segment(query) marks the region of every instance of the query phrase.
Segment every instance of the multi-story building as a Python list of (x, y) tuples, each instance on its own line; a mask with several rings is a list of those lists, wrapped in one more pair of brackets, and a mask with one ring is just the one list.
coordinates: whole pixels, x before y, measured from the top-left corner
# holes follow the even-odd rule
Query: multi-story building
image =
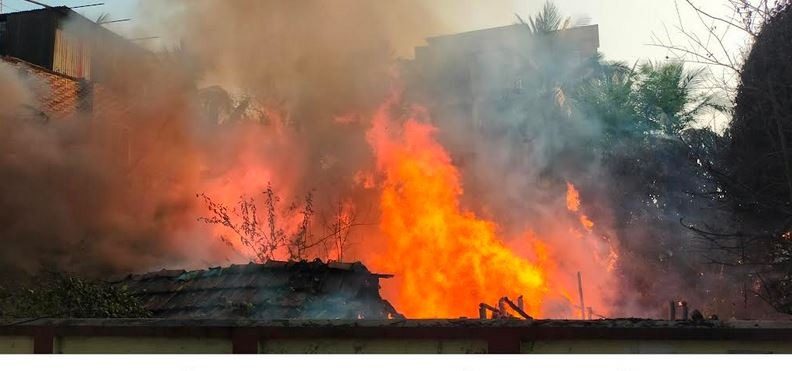
[(421, 101), (431, 104), (435, 113), (452, 112), (459, 116), (452, 118), (458, 122), (467, 122), (475, 127), (480, 127), (483, 121), (498, 120), (487, 113), (497, 106), (498, 101), (538, 89), (543, 80), (569, 77), (586, 61), (597, 55), (599, 44), (598, 25), (569, 28), (546, 35), (535, 35), (524, 23), (507, 26), (427, 38), (427, 45), (416, 47), (414, 60), (407, 62), (408, 80), (413, 91), (417, 91)]

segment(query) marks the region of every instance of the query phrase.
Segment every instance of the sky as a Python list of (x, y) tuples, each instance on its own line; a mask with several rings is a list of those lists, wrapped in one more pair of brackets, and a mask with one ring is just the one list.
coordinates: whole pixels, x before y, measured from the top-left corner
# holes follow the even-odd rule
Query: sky
[[(122, 22), (104, 25), (108, 28), (124, 36), (131, 38), (144, 37), (149, 35), (141, 35), (137, 34), (134, 26), (135, 18), (138, 18), (138, 0), (36, 0), (39, 2), (53, 6), (61, 6), (63, 5), (72, 7), (76, 6), (100, 3), (105, 3), (101, 6), (89, 7), (74, 10), (91, 19), (95, 19), (104, 13), (109, 13), (112, 19), (134, 18), (129, 22)], [(42, 7), (22, 0), (0, 0), (2, 4), (2, 13), (36, 9)]]
[[(665, 0), (553, 0), (563, 14), (572, 17), (573, 21), (587, 19), (590, 23), (599, 25), (601, 51), (607, 59), (633, 62), (637, 60), (663, 60), (668, 53), (662, 48), (648, 45), (653, 43), (653, 34), (664, 38), (668, 29), (668, 34), (675, 43), (685, 42), (684, 36), (676, 28), (681, 24), (685, 27), (700, 32), (704, 30), (695, 13), (685, 1)], [(449, 19), (461, 30), (491, 27), (515, 23), (515, 12), (524, 19), (540, 11), (545, 0), (456, 0), (462, 2), (479, 3), (481, 8), (474, 14), (452, 14), (457, 19)], [(732, 16), (726, 0), (694, 0), (694, 4), (712, 14), (723, 17)], [(744, 44), (745, 40), (742, 34), (734, 33), (727, 46), (736, 53)]]
[[(654, 42), (653, 35), (665, 38), (669, 36), (674, 43), (684, 42), (684, 38), (676, 29), (680, 24), (677, 8), (683, 25), (701, 31), (701, 26), (692, 9), (683, 0), (554, 0), (562, 13), (576, 19), (588, 19), (591, 24), (599, 24), (601, 51), (608, 60), (617, 60), (632, 63), (638, 60), (662, 60), (669, 54), (665, 49), (649, 45)], [(453, 33), (512, 24), (516, 21), (515, 13), (525, 18), (541, 10), (545, 0), (454, 0), (445, 2), (437, 11), (437, 16)], [(53, 6), (62, 5), (73, 6), (104, 2), (103, 6), (76, 9), (88, 18), (94, 19), (103, 13), (109, 13), (112, 19), (133, 18), (132, 21), (105, 25), (110, 29), (130, 38), (157, 36), (136, 25), (136, 19), (145, 16), (145, 9), (139, 9), (140, 0), (38, 0)], [(730, 16), (725, 0), (695, 0), (696, 4), (715, 15)], [(1, 0), (4, 12), (32, 9), (39, 7), (23, 0)], [(730, 52), (737, 53), (746, 41), (740, 33), (734, 32), (727, 45)], [(150, 46), (157, 45), (155, 40)]]

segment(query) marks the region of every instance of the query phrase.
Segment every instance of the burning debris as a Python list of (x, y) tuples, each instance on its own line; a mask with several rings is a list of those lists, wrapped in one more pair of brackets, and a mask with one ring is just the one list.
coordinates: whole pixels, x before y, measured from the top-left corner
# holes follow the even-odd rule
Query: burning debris
[[(502, 297), (498, 302), (498, 307), (496, 308), (482, 302), (479, 306), (479, 319), (485, 319), (492, 318), (490, 319), (507, 318), (514, 318), (507, 309), (506, 305), (524, 319), (529, 320), (533, 320), (533, 318), (524, 311), (524, 301), (522, 296), (517, 297), (517, 305), (507, 297)], [(487, 311), (491, 311), (491, 315), (488, 318)]]

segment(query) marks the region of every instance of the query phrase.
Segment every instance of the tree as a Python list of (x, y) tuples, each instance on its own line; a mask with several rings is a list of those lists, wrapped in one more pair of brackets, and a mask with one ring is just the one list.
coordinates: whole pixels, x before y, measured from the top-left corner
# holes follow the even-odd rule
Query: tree
[(707, 164), (719, 186), (718, 196), (722, 208), (730, 213), (731, 223), (719, 226), (705, 225), (690, 226), (709, 244), (717, 263), (746, 272), (744, 291), (759, 296), (779, 312), (792, 314), (792, 211), (792, 138), (792, 95), (789, 90), (792, 85), (792, 68), (788, 63), (792, 46), (792, 7), (768, 8), (764, 10), (770, 17), (764, 25), (750, 24), (759, 30), (752, 48), (741, 70), (732, 122), (727, 132), (728, 143), (721, 156)]
[[(338, 204), (337, 213), (330, 219), (324, 218), (325, 223), (323, 233), (320, 237), (315, 238), (312, 232), (314, 215), (313, 192), (308, 192), (302, 205), (292, 204), (284, 210), (278, 207), (280, 199), (275, 193), (272, 187), (269, 183), (262, 194), (265, 213), (263, 217), (259, 215), (258, 208), (259, 203), (252, 197), (241, 196), (235, 208), (230, 208), (214, 200), (206, 194), (198, 194), (197, 197), (203, 200), (211, 216), (197, 218), (201, 222), (223, 226), (237, 237), (237, 242), (223, 238), (224, 242), (232, 247), (237, 246), (249, 251), (256, 262), (261, 263), (271, 260), (282, 251), (291, 260), (302, 260), (312, 257), (321, 257), (315, 250), (316, 247), (332, 245), (339, 260), (343, 257), (343, 252), (350, 240), (350, 233), (353, 228), (364, 224), (357, 221), (357, 215), (342, 204)], [(282, 222), (284, 214), (290, 220), (296, 220), (294, 225)], [(329, 259), (329, 253), (323, 257)]]
[(529, 19), (527, 23), (518, 15), (516, 15), (519, 21), (523, 24), (529, 27), (529, 29), (532, 33), (541, 35), (543, 34), (547, 34), (568, 28), (571, 23), (571, 17), (563, 17), (555, 4), (551, 1), (547, 1), (540, 12), (533, 16), (529, 16)]
[(584, 112), (592, 113), (603, 123), (607, 140), (619, 140), (625, 138), (638, 138), (653, 132), (673, 137), (678, 136), (692, 125), (701, 114), (710, 109), (723, 110), (722, 106), (716, 104), (717, 98), (713, 92), (699, 90), (701, 69), (686, 70), (682, 62), (668, 62), (664, 63), (646, 63), (630, 68), (622, 63), (603, 63), (597, 72), (578, 87), (574, 97)]
[[(528, 17), (528, 23), (515, 13), (518, 20), (532, 36), (532, 44), (529, 48), (530, 52), (524, 54), (522, 63), (524, 70), (522, 74), (525, 80), (533, 81), (532, 86), (526, 90), (535, 92), (534, 96), (528, 98), (529, 110), (540, 112), (544, 115), (549, 111), (543, 108), (545, 104), (550, 104), (558, 107), (558, 112), (567, 115), (571, 114), (572, 107), (568, 98), (568, 92), (576, 87), (586, 73), (585, 69), (599, 68), (601, 60), (601, 54), (582, 63), (577, 58), (577, 52), (572, 45), (560, 38), (558, 34), (568, 29), (572, 23), (571, 17), (564, 17), (553, 1), (547, 1), (540, 12)], [(556, 115), (549, 115), (553, 117), (544, 117), (546, 121), (550, 119), (557, 120), (564, 120)], [(574, 25), (584, 25), (588, 20), (579, 20)], [(538, 103), (541, 107), (532, 107), (531, 103)]]
[[(602, 132), (596, 152), (601, 160), (601, 168), (608, 185), (601, 190), (607, 206), (600, 211), (596, 205), (589, 211), (594, 219), (613, 219), (614, 232), (620, 245), (620, 270), (626, 290), (640, 293), (639, 303), (647, 307), (656, 307), (668, 298), (657, 297), (658, 293), (700, 291), (699, 273), (711, 271), (703, 263), (703, 258), (692, 247), (693, 233), (680, 225), (679, 220), (701, 214), (700, 208), (707, 201), (694, 196), (709, 191), (713, 185), (696, 158), (703, 153), (694, 145), (717, 136), (712, 130), (692, 128), (697, 118), (704, 110), (720, 108), (712, 103), (713, 95), (697, 90), (697, 70), (687, 71), (681, 62), (647, 63), (628, 66), (623, 63), (603, 62), (573, 94), (579, 114), (600, 124)], [(714, 299), (707, 310), (723, 312), (726, 308), (717, 308)]]
[(658, 131), (668, 135), (677, 135), (690, 126), (703, 111), (709, 108), (722, 109), (714, 103), (715, 94), (708, 92), (697, 93), (702, 70), (686, 70), (681, 62), (662, 63), (662, 64), (646, 63), (640, 67), (639, 80), (637, 87), (635, 102), (637, 106), (639, 117), (648, 129)]
[[(731, 12), (726, 16), (720, 16), (706, 10), (694, 0), (684, 0), (684, 5), (693, 11), (695, 18), (693, 22), (684, 22), (677, 7), (677, 24), (673, 29), (682, 36), (682, 42), (674, 42), (667, 28), (664, 36), (653, 35), (653, 45), (666, 49), (671, 57), (689, 64), (701, 66), (705, 72), (703, 76), (709, 89), (717, 90), (733, 103), (737, 92), (737, 85), (745, 56), (749, 53), (763, 26), (790, 3), (790, 0), (724, 0), (726, 6)], [(745, 36), (746, 43), (738, 51), (728, 47), (730, 40)]]

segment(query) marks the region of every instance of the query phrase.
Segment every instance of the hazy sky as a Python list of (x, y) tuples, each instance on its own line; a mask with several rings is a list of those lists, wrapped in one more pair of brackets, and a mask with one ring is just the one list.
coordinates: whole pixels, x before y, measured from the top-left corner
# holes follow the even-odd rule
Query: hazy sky
[[(653, 33), (664, 38), (666, 34), (666, 28), (674, 43), (682, 43), (685, 39), (677, 29), (680, 23), (685, 27), (701, 32), (703, 28), (695, 13), (684, 0), (555, 0), (554, 2), (564, 15), (570, 16), (574, 19), (589, 19), (590, 23), (599, 24), (601, 51), (607, 59), (631, 61), (638, 59), (663, 59), (667, 54), (664, 49), (651, 46)], [(510, 24), (515, 22), (517, 12), (524, 19), (540, 10), (546, 0), (453, 0), (459, 3), (474, 4), (475, 12), (456, 13), (450, 10), (439, 14), (461, 31)], [(732, 16), (726, 0), (694, 0), (695, 4), (709, 13), (723, 17)], [(728, 45), (731, 50), (738, 51), (745, 41), (742, 33), (732, 32)]]
[[(668, 54), (664, 49), (646, 45), (652, 43), (652, 33), (665, 37), (667, 28), (671, 37), (677, 42), (683, 41), (676, 28), (679, 24), (676, 8), (678, 3), (683, 25), (701, 30), (700, 24), (694, 13), (684, 1), (664, 0), (554, 0), (563, 13), (576, 19), (589, 18), (590, 22), (599, 25), (601, 49), (607, 59), (632, 62), (638, 59), (660, 60)], [(541, 9), (545, 0), (427, 0), (427, 4), (433, 4), (438, 17), (446, 24), (449, 30), (464, 31), (510, 24), (516, 21), (515, 12), (525, 18)], [(110, 13), (112, 19), (145, 17), (145, 9), (138, 9), (139, 0), (38, 0), (51, 5), (65, 5), (72, 6), (100, 2), (104, 2), (105, 6), (77, 9), (89, 18), (95, 18), (103, 12)], [(107, 25), (107, 27), (128, 37), (140, 37), (153, 36), (135, 25), (134, 21)], [(715, 14), (722, 16), (729, 16), (726, 0), (695, 0), (696, 4)], [(31, 9), (38, 7), (23, 0), (0, 0), (4, 5), (3, 12)], [(736, 52), (745, 42), (739, 33), (734, 33), (727, 47)]]

